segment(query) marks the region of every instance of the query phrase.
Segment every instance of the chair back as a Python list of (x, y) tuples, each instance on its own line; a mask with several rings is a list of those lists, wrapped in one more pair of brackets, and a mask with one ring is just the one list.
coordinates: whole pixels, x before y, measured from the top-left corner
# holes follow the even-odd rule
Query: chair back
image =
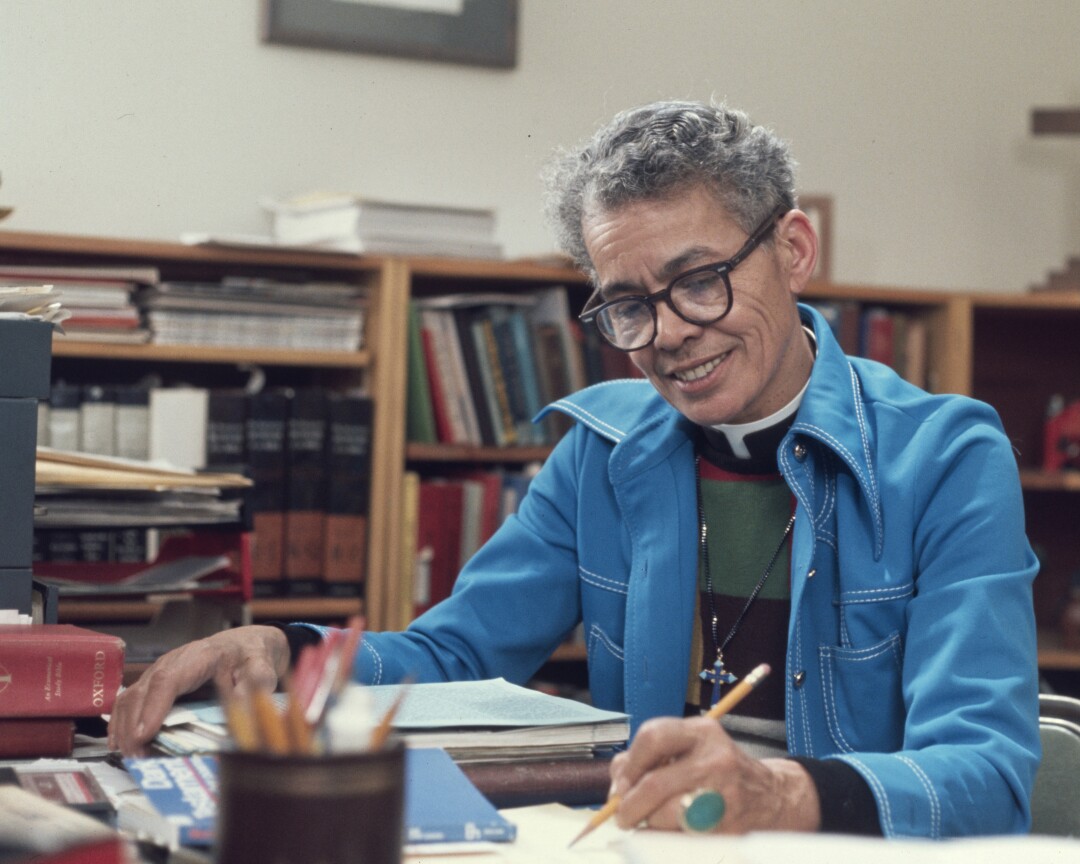
[(1040, 694), (1040, 736), (1043, 753), (1032, 796), (1032, 834), (1080, 837), (1080, 700), (1054, 695)]

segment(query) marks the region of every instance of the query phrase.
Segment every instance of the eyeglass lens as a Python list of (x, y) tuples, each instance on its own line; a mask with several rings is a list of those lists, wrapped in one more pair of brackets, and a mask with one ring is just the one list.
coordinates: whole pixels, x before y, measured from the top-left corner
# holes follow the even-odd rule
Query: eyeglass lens
[(644, 347), (651, 343), (656, 334), (656, 303), (666, 300), (679, 316), (693, 324), (702, 325), (710, 324), (727, 313), (730, 295), (721, 272), (717, 269), (688, 273), (673, 282), (667, 291), (648, 297), (630, 297), (610, 303), (597, 313), (596, 323), (605, 338), (618, 348), (629, 350)]

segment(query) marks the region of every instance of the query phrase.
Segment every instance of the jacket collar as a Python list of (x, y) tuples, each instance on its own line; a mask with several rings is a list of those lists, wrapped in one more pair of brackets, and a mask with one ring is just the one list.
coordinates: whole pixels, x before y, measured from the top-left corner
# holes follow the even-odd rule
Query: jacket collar
[(827, 322), (817, 310), (801, 303), (799, 309), (802, 321), (813, 329), (818, 344), (817, 355), (811, 374), (810, 383), (789, 434), (812, 438), (831, 451), (848, 467), (859, 486), (870, 513), (875, 539), (875, 557), (881, 557), (884, 540), (882, 507), (878, 474), (872, 455), (876, 450), (876, 430), (868, 421), (864, 396), (859, 376), (840, 346)]
[[(848, 467), (860, 488), (870, 514), (875, 538), (875, 557), (880, 557), (884, 541), (882, 508), (878, 477), (872, 456), (875, 451), (875, 430), (868, 422), (860, 380), (822, 315), (810, 306), (799, 303), (800, 319), (813, 330), (818, 346), (808, 388), (784, 444), (795, 434), (813, 439), (832, 452)], [(662, 399), (650, 383), (638, 378), (600, 383), (550, 404), (537, 419), (551, 410), (560, 410), (615, 445), (611, 466), (613, 475), (643, 470), (664, 459), (694, 436), (697, 428)]]

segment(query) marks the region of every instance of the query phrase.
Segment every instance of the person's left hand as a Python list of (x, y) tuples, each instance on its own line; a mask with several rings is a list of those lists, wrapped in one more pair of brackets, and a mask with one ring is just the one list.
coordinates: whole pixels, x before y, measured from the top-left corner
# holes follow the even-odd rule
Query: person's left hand
[(612, 792), (622, 798), (615, 816), (620, 827), (629, 828), (643, 823), (652, 828), (679, 829), (684, 797), (704, 788), (721, 793), (724, 800), (724, 814), (715, 831), (736, 834), (757, 830), (788, 830), (817, 831), (820, 825), (820, 806), (815, 785), (806, 771), (798, 763), (785, 759), (754, 760), (739, 749), (717, 721), (704, 717), (688, 718), (657, 718), (644, 723), (627, 751), (616, 756), (611, 764)]

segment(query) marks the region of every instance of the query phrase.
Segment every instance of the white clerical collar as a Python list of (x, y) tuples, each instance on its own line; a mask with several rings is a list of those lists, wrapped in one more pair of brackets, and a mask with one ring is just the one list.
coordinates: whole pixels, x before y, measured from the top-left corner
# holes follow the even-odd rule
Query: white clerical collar
[[(809, 375), (807, 381), (791, 401), (772, 414), (759, 420), (741, 424), (718, 424), (710, 428), (725, 436), (734, 456), (740, 459), (749, 459), (752, 455), (744, 440), (749, 435), (776, 426), (790, 417), (798, 410), (809, 383)], [(809, 328), (804, 327), (815, 353), (816, 355), (816, 338)]]

